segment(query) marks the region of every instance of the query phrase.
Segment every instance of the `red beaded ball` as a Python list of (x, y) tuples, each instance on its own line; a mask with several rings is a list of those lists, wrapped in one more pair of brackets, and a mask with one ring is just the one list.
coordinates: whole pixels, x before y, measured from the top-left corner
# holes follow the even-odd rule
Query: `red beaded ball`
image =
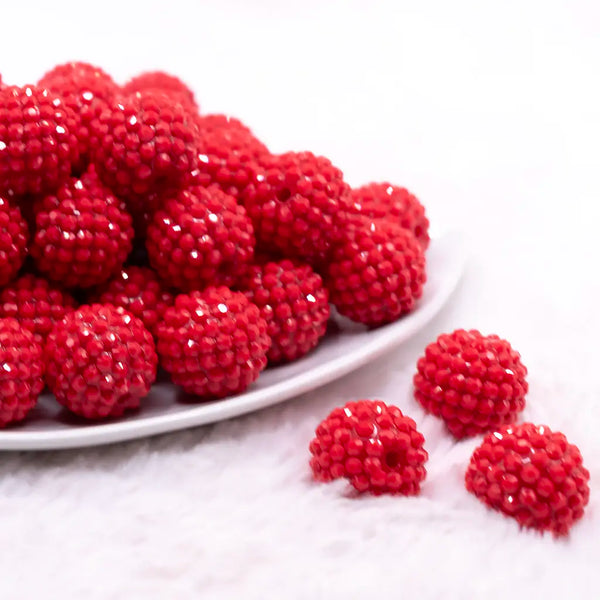
[(74, 131), (79, 144), (80, 159), (73, 167), (74, 171), (80, 173), (84, 171), (90, 159), (90, 152), (98, 144), (92, 133), (93, 123), (121, 91), (110, 75), (98, 67), (84, 62), (72, 62), (56, 66), (45, 74), (38, 82), (38, 86), (49, 90), (62, 98), (67, 107), (72, 109), (75, 116), (76, 127)]
[(59, 402), (75, 414), (90, 419), (97, 419), (121, 416), (125, 410), (139, 407), (140, 399), (147, 395), (156, 376), (157, 358), (153, 338), (142, 322), (121, 307), (95, 304), (82, 306), (59, 321), (48, 336), (44, 352), (47, 367), (46, 381)]
[(327, 292), (320, 277), (310, 266), (293, 262), (287, 259), (253, 266), (240, 285), (248, 299), (259, 307), (262, 316), (268, 324), (268, 333), (273, 341), (267, 357), (273, 363), (292, 361), (302, 357), (315, 347), (326, 332), (330, 311)]
[(474, 451), (465, 478), (466, 488), (488, 506), (516, 519), (521, 526), (552, 532), (556, 535), (566, 535), (574, 523), (582, 517), (589, 500), (589, 471), (582, 465), (583, 459), (577, 446), (570, 444), (564, 434), (551, 431), (547, 426), (525, 423), (518, 425), (508, 425), (493, 433), (488, 434), (481, 445)]
[(31, 332), (21, 326), (14, 318), (0, 318), (0, 427), (22, 420), (36, 404), (39, 396), (44, 387), (42, 350), (40, 346), (35, 340)]
[(377, 326), (394, 321), (414, 308), (416, 302), (421, 296), (426, 277), (424, 253), (420, 245), (409, 231), (383, 221), (373, 221), (361, 220), (359, 224), (350, 226), (346, 231), (342, 241), (335, 244), (326, 271), (325, 282), (330, 294), (330, 300), (341, 314), (357, 322), (372, 326)]
[(10, 317), (16, 319), (22, 327), (30, 331), (34, 336), (35, 341), (42, 345), (56, 322), (61, 320), (67, 312), (74, 310), (76, 303), (74, 298), (58, 286), (41, 277), (26, 273), (0, 292), (0, 318)]
[(167, 308), (174, 304), (174, 297), (158, 278), (154, 271), (146, 267), (126, 266), (106, 285), (98, 296), (98, 302), (122, 307), (141, 320), (146, 328), (155, 336), (157, 325), (162, 319)]
[(143, 72), (129, 80), (123, 87), (123, 92), (126, 94), (149, 90), (159, 91), (168, 95), (177, 102), (196, 112), (198, 111), (198, 107), (193, 90), (179, 78), (171, 74), (160, 71)]
[(55, 194), (43, 198), (35, 207), (36, 230), (31, 248), (31, 254), (39, 271), (52, 280), (70, 288), (75, 287), (87, 288), (104, 283), (119, 270), (132, 248), (133, 231), (131, 218), (127, 212), (124, 203), (117, 199), (106, 187), (101, 184), (92, 168), (83, 177), (70, 179)]
[(197, 140), (197, 129), (194, 118), (185, 108), (163, 93), (154, 91), (142, 91), (126, 97), (103, 112), (93, 126), (94, 133), (98, 138), (98, 146), (95, 152), (95, 163), (100, 178), (120, 198), (126, 200), (155, 192), (164, 187), (181, 185), (197, 164), (196, 148)]
[(440, 335), (436, 341), (427, 346), (424, 356), (419, 359), (414, 380), (414, 396), (425, 410), (443, 419), (449, 431), (457, 438), (475, 435), (515, 421), (525, 405), (525, 398), (528, 388), (526, 380), (527, 369), (522, 363), (519, 353), (514, 350), (508, 342), (495, 335), (485, 336), (478, 331), (457, 330), (452, 333)]
[(9, 191), (17, 195), (49, 193), (53, 191), (69, 177), (72, 165), (78, 160), (78, 143), (75, 133), (76, 126), (74, 113), (64, 104), (62, 99), (46, 90), (32, 86), (19, 87), (11, 86), (0, 90), (0, 193)]
[(419, 493), (421, 483), (426, 477), (425, 464), (429, 456), (424, 448), (424, 437), (417, 429), (414, 421), (405, 415), (395, 406), (389, 406), (380, 401), (360, 400), (335, 409), (317, 426), (316, 435), (309, 445), (311, 456), (310, 465), (315, 479), (326, 482), (341, 477), (347, 478), (355, 489), (361, 492), (413, 495)]
[(386, 219), (412, 232), (424, 249), (428, 247), (430, 239), (429, 234), (429, 222), (425, 214), (425, 209), (418, 199), (406, 189), (386, 182), (382, 183), (373, 183), (351, 190), (350, 194), (351, 202), (351, 211), (373, 219)]
[(332, 241), (337, 239), (341, 225), (338, 221), (338, 213), (346, 208), (348, 202), (346, 198), (347, 186), (344, 182), (342, 172), (326, 158), (316, 156), (309, 152), (291, 153), (280, 155), (265, 155), (254, 169), (251, 182), (244, 188), (241, 199), (254, 225), (259, 249), (269, 252), (280, 253), (287, 257), (295, 257), (303, 259), (314, 265), (321, 263), (327, 255)]
[(27, 223), (23, 217), (18, 207), (13, 205), (6, 199), (0, 196), (0, 286), (4, 286), (12, 280), (18, 272), (22, 265), (28, 253), (28, 246), (29, 231)]
[(231, 285), (246, 272), (253, 258), (255, 241), (252, 225), (243, 207), (238, 205), (233, 197), (213, 186), (209, 188), (195, 187), (184, 189), (165, 201), (163, 208), (157, 211), (148, 226), (146, 244), (151, 265), (166, 283), (184, 292), (201, 289), (211, 285)]
[(254, 136), (250, 130), (237, 119), (228, 118), (222, 115), (210, 115), (197, 118), (199, 130), (198, 153), (198, 168), (193, 171), (191, 181), (197, 185), (208, 186), (215, 183), (225, 192), (237, 198), (240, 197), (245, 187), (249, 184), (256, 169), (256, 162), (269, 153), (267, 147)]
[(253, 304), (241, 293), (232, 291), (224, 287), (212, 287), (200, 292), (194, 292), (177, 296), (173, 307), (167, 309), (163, 320), (157, 327), (157, 348), (162, 367), (171, 375), (172, 381), (186, 392), (204, 400), (220, 398), (243, 392), (259, 375), (266, 365), (270, 341), (267, 324), (261, 316), (258, 307)]

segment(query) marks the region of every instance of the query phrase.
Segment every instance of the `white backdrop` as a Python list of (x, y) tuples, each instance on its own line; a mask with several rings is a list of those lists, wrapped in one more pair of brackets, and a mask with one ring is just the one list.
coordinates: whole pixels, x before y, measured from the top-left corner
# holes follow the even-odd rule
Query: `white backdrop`
[[(600, 442), (600, 378), (597, 367), (600, 342), (598, 251), (600, 136), (600, 6), (595, 0), (581, 1), (306, 1), (105, 2), (63, 2), (3, 3), (1, 12), (0, 71), (8, 83), (32, 82), (55, 63), (75, 58), (96, 62), (121, 80), (145, 68), (173, 70), (195, 87), (203, 112), (228, 111), (248, 122), (274, 151), (309, 149), (328, 156), (345, 171), (350, 184), (385, 179), (410, 187), (425, 203), (435, 231), (459, 225), (470, 238), (473, 253), (467, 275), (448, 308), (425, 331), (395, 353), (334, 384), (278, 407), (220, 425), (145, 441), (83, 451), (0, 455), (0, 528), (4, 546), (0, 563), (0, 598), (235, 598), (346, 599), (384, 596), (395, 598), (598, 598)], [(592, 477), (592, 497), (586, 516), (565, 542), (518, 530), (516, 523), (488, 511), (462, 489), (463, 470), (477, 439), (453, 445), (438, 421), (424, 415), (408, 395), (416, 357), (438, 333), (461, 326), (504, 335), (524, 355), (531, 386), (525, 418), (557, 427), (580, 446)], [(307, 469), (307, 445), (316, 424), (333, 406), (361, 396), (395, 402), (414, 417), (427, 438), (429, 476), (420, 499), (346, 498), (342, 487), (312, 485)]]

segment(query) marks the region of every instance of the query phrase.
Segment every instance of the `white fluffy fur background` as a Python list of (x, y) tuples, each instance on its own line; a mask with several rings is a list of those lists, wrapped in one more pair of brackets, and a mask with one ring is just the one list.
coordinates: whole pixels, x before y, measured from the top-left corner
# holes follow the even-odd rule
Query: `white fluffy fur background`
[[(271, 409), (215, 426), (114, 446), (74, 451), (0, 454), (0, 599), (237, 599), (344, 600), (373, 598), (466, 599), (598, 598), (600, 546), (600, 275), (598, 264), (600, 210), (598, 69), (600, 62), (598, 3), (590, 1), (424, 2), (246, 2), (238, 2), (44, 3), (2, 6), (3, 35), (0, 69), (6, 81), (34, 80), (55, 62), (76, 58), (98, 62), (121, 79), (143, 68), (171, 68), (193, 84), (205, 112), (229, 111), (248, 121), (275, 151), (306, 148), (327, 155), (346, 172), (351, 184), (386, 178), (411, 187), (427, 205), (434, 229), (460, 225), (471, 241), (472, 259), (461, 286), (439, 318), (396, 352), (331, 385)], [(488, 510), (463, 489), (463, 472), (478, 439), (454, 443), (436, 419), (426, 416), (410, 397), (410, 382), (417, 356), (439, 333), (458, 327), (475, 327), (504, 336), (520, 351), (529, 370), (530, 392), (524, 418), (562, 430), (580, 448), (591, 474), (591, 501), (584, 518), (563, 541), (520, 530), (513, 521)], [(309, 479), (307, 446), (317, 422), (334, 406), (359, 397), (378, 398), (396, 404), (415, 418), (427, 441), (428, 475), (420, 498), (350, 497), (345, 484), (319, 485)]]

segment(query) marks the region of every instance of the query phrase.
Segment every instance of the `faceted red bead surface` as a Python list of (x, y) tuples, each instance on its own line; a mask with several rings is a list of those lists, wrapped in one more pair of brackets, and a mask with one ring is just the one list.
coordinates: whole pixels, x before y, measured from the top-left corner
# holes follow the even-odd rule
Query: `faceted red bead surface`
[(20, 325), (14, 318), (0, 318), (0, 428), (12, 423), (23, 420), (32, 408), (36, 405), (38, 398), (44, 387), (42, 349), (35, 340), (32, 333)]
[(421, 296), (426, 277), (424, 253), (420, 245), (410, 232), (395, 225), (382, 221), (359, 220), (348, 226), (340, 242), (335, 244), (326, 268), (325, 282), (330, 294), (330, 300), (341, 314), (357, 322), (372, 326), (377, 326), (394, 321), (414, 308), (416, 302)]
[(320, 276), (309, 266), (286, 259), (280, 261), (254, 265), (240, 283), (240, 287), (250, 301), (259, 307), (262, 316), (268, 324), (268, 332), (272, 341), (268, 356), (270, 363), (293, 361), (305, 355), (316, 346), (325, 333), (330, 313), (328, 294)]
[(103, 287), (98, 297), (98, 302), (104, 304), (110, 304), (123, 307), (133, 315), (141, 320), (151, 333), (156, 334), (156, 327), (163, 317), (165, 310), (174, 303), (174, 296), (159, 279), (154, 271), (149, 268), (134, 266), (126, 266), (112, 279)]
[(15, 277), (22, 265), (27, 255), (29, 232), (28, 226), (18, 207), (0, 195), (0, 286), (6, 285)]
[(458, 438), (475, 435), (515, 421), (519, 413), (523, 410), (528, 386), (526, 379), (527, 370), (521, 361), (519, 353), (514, 350), (508, 342), (495, 335), (485, 336), (476, 330), (457, 330), (449, 334), (443, 334), (426, 348), (424, 356), (419, 359), (414, 380), (414, 395), (418, 402), (429, 412), (443, 419), (451, 433)]
[(121, 307), (95, 304), (82, 306), (64, 316), (62, 320), (56, 323), (47, 339), (44, 352), (46, 364), (46, 380), (50, 389), (60, 403), (77, 415), (90, 419), (97, 419), (120, 416), (128, 409), (138, 408), (141, 399), (147, 395), (156, 376), (157, 357), (152, 336), (140, 320)]
[(31, 274), (25, 274), (0, 291), (0, 318), (10, 317), (16, 319), (22, 327), (30, 331), (38, 344), (43, 345), (47, 336), (56, 322), (62, 319), (66, 313), (75, 309), (76, 305), (75, 299), (67, 292), (57, 285), (44, 278)]
[(194, 111), (198, 111), (198, 106), (193, 92), (189, 86), (176, 76), (162, 71), (152, 71), (139, 74), (128, 81), (123, 87), (123, 93), (128, 94), (137, 92), (150, 90), (159, 91), (166, 94), (171, 97), (177, 102)]
[(384, 219), (390, 222), (395, 223), (412, 232), (423, 248), (427, 248), (429, 244), (429, 222), (425, 214), (425, 209), (418, 199), (406, 189), (385, 182), (383, 183), (373, 183), (350, 190), (350, 196), (351, 200), (350, 211), (373, 219)]
[(267, 324), (260, 314), (258, 307), (253, 304), (240, 292), (234, 292), (224, 287), (212, 287), (200, 292), (177, 295), (174, 306), (166, 309), (163, 321), (157, 327), (157, 347), (162, 367), (170, 374), (173, 382), (187, 392), (203, 400), (219, 398), (243, 392), (259, 375), (266, 365), (270, 341)]
[(326, 482), (342, 477), (346, 477), (357, 491), (378, 494), (386, 493), (409, 495), (419, 494), (421, 484), (426, 475), (425, 464), (429, 456), (424, 448), (424, 437), (417, 429), (414, 421), (402, 413), (399, 408), (378, 401), (360, 400), (335, 409), (317, 426), (315, 438), (311, 442), (309, 448), (311, 454), (310, 465), (315, 479)]
[(162, 188), (181, 185), (197, 165), (196, 147), (197, 141), (197, 127), (193, 116), (185, 108), (164, 93), (148, 90), (127, 96), (109, 106), (92, 125), (93, 133), (98, 139), (94, 160), (100, 179), (120, 198), (126, 200), (158, 191)]
[(18, 87), (12, 86), (0, 90), (0, 193), (11, 192), (18, 196), (28, 194), (40, 194), (52, 192), (70, 176), (72, 165), (79, 159), (78, 142), (75, 134), (76, 120), (73, 111), (68, 108), (60, 97), (44, 89), (33, 86)]
[(589, 500), (589, 472), (583, 465), (581, 453), (575, 445), (568, 443), (567, 438), (561, 432), (554, 432), (546, 426), (525, 423), (517, 425), (507, 425), (487, 435), (482, 443), (473, 453), (465, 477), (466, 488), (488, 506), (516, 519), (521, 526), (552, 532), (556, 535), (566, 535), (574, 523), (582, 517)]
[(199, 138), (197, 147), (198, 157), (198, 167), (192, 172), (191, 181), (197, 185), (208, 186), (214, 184), (218, 185), (223, 191), (237, 198), (241, 197), (245, 188), (249, 184), (256, 169), (256, 164), (263, 156), (268, 155), (268, 148), (254, 136), (250, 130), (238, 120), (219, 115), (207, 115), (198, 118)]
[(74, 132), (78, 141), (80, 158), (73, 166), (73, 172), (84, 173), (91, 158), (91, 151), (98, 144), (92, 132), (92, 124), (109, 105), (113, 103), (120, 91), (119, 87), (109, 75), (99, 67), (84, 62), (72, 62), (56, 66), (45, 74), (38, 82), (38, 86), (49, 90), (60, 97), (68, 108), (72, 109), (75, 119), (75, 127)]
[(98, 179), (92, 168), (80, 178), (71, 178), (54, 194), (43, 198), (35, 207), (35, 232), (31, 247), (31, 253), (40, 272), (50, 279), (67, 287), (79, 287), (86, 288), (104, 283), (119, 270), (132, 248), (133, 231), (131, 218), (127, 212), (124, 203), (117, 199)]
[(254, 169), (250, 183), (244, 188), (241, 199), (254, 225), (259, 250), (280, 253), (288, 258), (297, 257), (315, 265), (321, 264), (328, 254), (332, 241), (338, 237), (340, 226), (338, 218), (348, 201), (344, 198), (349, 186), (344, 182), (342, 172), (327, 159), (308, 152), (295, 153), (291, 152), (280, 155), (265, 155)]
[(205, 288), (210, 285), (231, 285), (246, 272), (253, 257), (255, 241), (252, 224), (243, 207), (237, 204), (234, 198), (226, 194), (214, 185), (209, 188), (193, 187), (182, 190), (164, 201), (163, 207), (155, 213), (147, 229), (146, 245), (151, 265), (165, 282), (181, 291), (191, 291)]

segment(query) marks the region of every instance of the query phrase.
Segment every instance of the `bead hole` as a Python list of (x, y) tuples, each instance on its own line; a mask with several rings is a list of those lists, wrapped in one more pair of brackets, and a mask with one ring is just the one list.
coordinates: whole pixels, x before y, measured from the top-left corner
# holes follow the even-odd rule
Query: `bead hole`
[(290, 190), (286, 188), (277, 191), (277, 199), (282, 202), (285, 202), (290, 199), (291, 195), (292, 195)]
[(389, 451), (385, 456), (385, 464), (390, 468), (395, 468), (400, 462), (400, 454), (394, 451)]

